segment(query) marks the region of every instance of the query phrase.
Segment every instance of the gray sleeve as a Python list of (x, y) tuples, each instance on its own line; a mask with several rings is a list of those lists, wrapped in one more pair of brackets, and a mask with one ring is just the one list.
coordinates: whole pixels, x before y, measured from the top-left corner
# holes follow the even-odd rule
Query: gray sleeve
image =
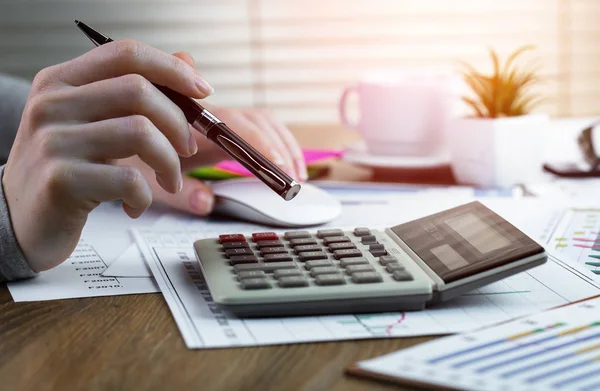
[(6, 162), (20, 123), (23, 110), (26, 103), (31, 85), (28, 81), (0, 74), (0, 165)]
[(2, 184), (2, 177), (4, 170), (4, 166), (0, 166), (0, 171), (0, 282), (3, 282), (32, 277), (38, 274), (31, 269), (19, 246), (14, 233)]

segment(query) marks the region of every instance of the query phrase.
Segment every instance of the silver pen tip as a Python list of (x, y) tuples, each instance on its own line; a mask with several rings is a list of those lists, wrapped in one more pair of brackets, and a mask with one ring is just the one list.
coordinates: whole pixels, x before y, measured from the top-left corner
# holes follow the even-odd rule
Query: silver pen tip
[(301, 190), (301, 186), (298, 182), (294, 181), (292, 181), (288, 190), (284, 193), (282, 195), (285, 200), (288, 201), (292, 200), (299, 192)]

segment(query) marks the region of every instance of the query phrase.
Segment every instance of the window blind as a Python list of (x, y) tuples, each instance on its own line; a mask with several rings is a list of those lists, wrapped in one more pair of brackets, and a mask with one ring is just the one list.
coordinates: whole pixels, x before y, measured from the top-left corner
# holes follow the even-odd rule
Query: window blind
[(537, 59), (543, 79), (536, 91), (547, 99), (538, 109), (555, 116), (600, 115), (600, 102), (600, 2), (593, 0), (375, 0), (218, 0), (125, 0), (5, 0), (0, 5), (0, 71), (30, 78), (42, 67), (67, 60), (90, 49), (90, 43), (76, 30), (72, 20), (80, 19), (116, 39), (128, 37), (138, 39), (168, 52), (188, 51), (196, 58), (198, 70), (215, 86), (216, 92), (208, 101), (219, 105), (268, 108), (288, 123), (339, 123), (337, 105), (343, 88), (358, 81), (368, 70), (425, 68), (438, 72), (457, 72), (459, 60), (467, 61), (483, 71), (492, 69), (487, 50), (491, 46), (504, 58), (512, 51), (525, 44), (536, 45), (535, 52), (527, 54), (527, 59)]

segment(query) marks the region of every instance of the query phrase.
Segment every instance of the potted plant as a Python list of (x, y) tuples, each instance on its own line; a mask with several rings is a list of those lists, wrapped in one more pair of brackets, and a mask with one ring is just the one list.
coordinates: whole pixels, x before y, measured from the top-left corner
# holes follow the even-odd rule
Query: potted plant
[(533, 114), (532, 110), (542, 100), (530, 90), (540, 81), (536, 68), (530, 64), (520, 67), (515, 65), (518, 57), (534, 47), (523, 46), (512, 53), (502, 65), (495, 50), (489, 49), (493, 67), (491, 74), (484, 74), (465, 62), (461, 63), (463, 67), (462, 77), (469, 92), (463, 96), (463, 100), (471, 111), (472, 115), (454, 119), (449, 127), (448, 139), (453, 173), (459, 183), (474, 185), (481, 187), (510, 187), (516, 184), (535, 181), (541, 177), (543, 160), (543, 133), (549, 125), (549, 117), (543, 114)]

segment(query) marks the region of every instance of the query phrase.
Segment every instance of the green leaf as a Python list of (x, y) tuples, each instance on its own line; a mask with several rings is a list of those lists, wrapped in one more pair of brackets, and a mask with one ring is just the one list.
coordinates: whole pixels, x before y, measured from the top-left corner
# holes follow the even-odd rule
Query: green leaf
[(510, 55), (507, 59), (505, 63), (503, 72), (506, 73), (508, 72), (512, 63), (517, 57), (523, 53), (528, 50), (534, 50), (536, 46), (532, 45), (525, 45), (518, 49)]

